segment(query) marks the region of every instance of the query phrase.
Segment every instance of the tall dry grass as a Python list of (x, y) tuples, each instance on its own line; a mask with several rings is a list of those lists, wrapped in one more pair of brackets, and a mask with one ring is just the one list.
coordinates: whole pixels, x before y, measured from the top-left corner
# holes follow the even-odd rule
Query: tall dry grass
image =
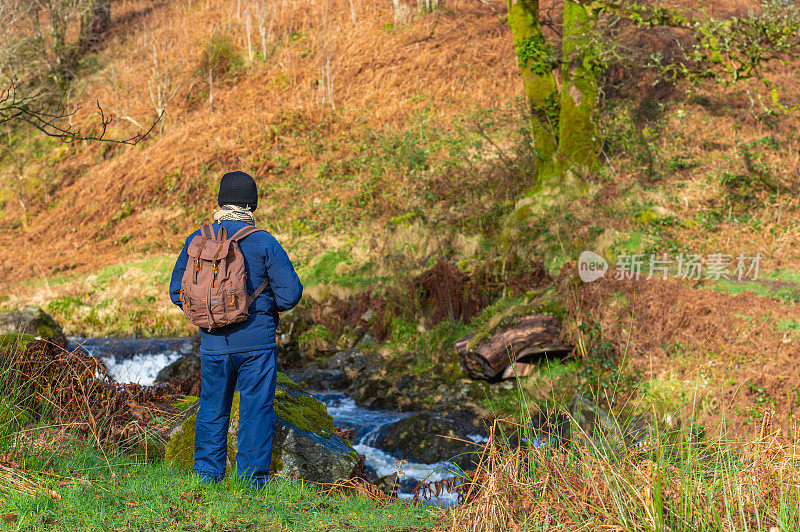
[(800, 448), (765, 425), (748, 441), (729, 441), (723, 438), (701, 439), (687, 435), (674, 443), (608, 452), (589, 447), (547, 448), (536, 446), (514, 447), (502, 438), (496, 426), (463, 504), (451, 510), (443, 523), (450, 531), (523, 530), (622, 530), (630, 531), (683, 530), (743, 531), (748, 530), (791, 531), (800, 527)]

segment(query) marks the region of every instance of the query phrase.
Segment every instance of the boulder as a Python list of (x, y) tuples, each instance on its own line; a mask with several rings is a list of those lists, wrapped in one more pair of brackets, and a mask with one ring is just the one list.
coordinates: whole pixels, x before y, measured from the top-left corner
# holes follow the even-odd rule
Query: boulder
[(193, 353), (183, 355), (176, 361), (160, 370), (153, 383), (167, 383), (177, 379), (183, 379), (193, 377), (200, 374), (200, 355)]
[(600, 451), (616, 449), (624, 449), (628, 447), (642, 447), (653, 441), (654, 431), (644, 417), (638, 416), (622, 419), (614, 417), (598, 405), (582, 396), (576, 394), (572, 399), (569, 407), (570, 427), (570, 444), (583, 446)]
[(317, 391), (341, 390), (347, 388), (350, 384), (350, 380), (344, 371), (335, 369), (320, 369), (316, 364), (310, 363), (297, 370), (291, 370), (287, 372), (295, 382), (307, 389)]
[(486, 436), (488, 432), (478, 416), (468, 410), (458, 410), (450, 412), (423, 412), (412, 414), (380, 430), (373, 445), (402, 459), (417, 463), (430, 464), (450, 460), (463, 470), (472, 469), (477, 462), (482, 448), (480, 444), (473, 443), (473, 438)]
[[(317, 483), (331, 483), (351, 475), (359, 464), (359, 457), (351, 445), (335, 433), (333, 420), (322, 403), (303, 390), (282, 373), (278, 373), (278, 380), (275, 399), (275, 409), (278, 419), (273, 444), (271, 474), (286, 475)], [(198, 406), (195, 398), (189, 398), (183, 420), (171, 428), (165, 450), (165, 461), (183, 466), (189, 469), (193, 469), (194, 432)], [(234, 395), (228, 439), (228, 467), (230, 471), (237, 450), (236, 434), (239, 418), (239, 392)]]
[(0, 313), (0, 334), (23, 334), (45, 338), (53, 338), (63, 336), (63, 332), (59, 324), (48, 314), (41, 307), (34, 305), (30, 305), (16, 311)]
[(199, 376), (200, 372), (200, 338), (198, 334), (189, 339), (189, 349), (176, 361), (160, 370), (153, 383), (167, 383), (177, 379), (189, 379)]
[(281, 313), (276, 332), (276, 338), (278, 357), (278, 361), (281, 368), (287, 368), (299, 366), (303, 361), (300, 346), (300, 336), (314, 325), (308, 315), (308, 310), (300, 307), (296, 307), (288, 311)]
[(423, 375), (399, 375), (394, 378), (395, 373), (386, 373), (368, 370), (354, 379), (347, 392), (359, 406), (375, 409), (383, 409), (407, 412), (422, 410), (436, 410), (441, 411), (459, 409), (466, 404), (474, 404), (484, 396), (483, 388), (484, 384), (464, 379), (455, 383), (447, 383), (433, 374)]
[(325, 369), (343, 371), (351, 381), (362, 373), (367, 368), (368, 362), (368, 357), (355, 348), (337, 352), (320, 363)]

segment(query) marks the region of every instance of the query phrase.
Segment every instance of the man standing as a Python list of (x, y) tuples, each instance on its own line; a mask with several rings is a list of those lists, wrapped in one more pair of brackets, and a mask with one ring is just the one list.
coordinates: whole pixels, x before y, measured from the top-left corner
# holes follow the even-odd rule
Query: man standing
[[(253, 294), (259, 286), (266, 282), (265, 289), (249, 304), (249, 315), (245, 321), (216, 328), (201, 327), (201, 394), (196, 424), (194, 466), (196, 472), (204, 482), (214, 483), (224, 478), (227, 452), (227, 438), (233, 394), (237, 386), (240, 393), (238, 443), (236, 462), (237, 475), (246, 478), (256, 487), (262, 486), (269, 476), (273, 436), (276, 418), (273, 406), (276, 386), (276, 329), (279, 320), (278, 312), (291, 309), (300, 301), (303, 288), (288, 256), (276, 239), (266, 231), (261, 230), (250, 233), (237, 242), (244, 259), (248, 294)], [(258, 205), (257, 187), (252, 177), (244, 172), (237, 171), (224, 174), (221, 180), (218, 197), (219, 210), (213, 214), (214, 222), (211, 226), (214, 235), (233, 235), (244, 228), (255, 225), (253, 213)], [(183, 296), (181, 285), (187, 267), (189, 244), (201, 233), (200, 228), (188, 237), (172, 272), (170, 294), (172, 302), (182, 307)]]

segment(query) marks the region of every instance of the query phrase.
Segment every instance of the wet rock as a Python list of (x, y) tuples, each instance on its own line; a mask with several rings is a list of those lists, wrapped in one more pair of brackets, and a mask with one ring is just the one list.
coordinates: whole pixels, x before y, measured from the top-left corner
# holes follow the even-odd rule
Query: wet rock
[(373, 484), (377, 481), (379, 477), (376, 470), (372, 466), (365, 464), (362, 470), (362, 474), (367, 481)]
[(200, 374), (200, 359), (199, 355), (193, 354), (188, 354), (180, 357), (178, 360), (159, 371), (154, 381), (156, 383), (165, 383), (170, 382), (174, 379), (186, 379)]
[(398, 493), (398, 489), (400, 485), (398, 472), (397, 474), (396, 472), (379, 478), (373, 484), (383, 492), (391, 497), (397, 497)]
[(189, 340), (189, 347), (179, 359), (159, 371), (154, 381), (156, 383), (167, 383), (177, 379), (189, 379), (199, 376), (200, 372), (200, 339), (198, 334)]
[(399, 378), (387, 375), (378, 370), (372, 371), (368, 369), (363, 373), (355, 376), (353, 383), (348, 390), (348, 394), (361, 406), (371, 408), (397, 410), (403, 412), (422, 410), (442, 410), (457, 409), (465, 404), (474, 403), (484, 396), (482, 390), (484, 383), (471, 382), (458, 382), (451, 384), (446, 384), (436, 377), (417, 375), (405, 375)]
[(359, 375), (366, 369), (368, 362), (367, 356), (362, 353), (357, 349), (350, 349), (339, 351), (323, 361), (321, 365), (327, 369), (336, 370), (342, 370), (352, 379)]
[[(359, 463), (359, 457), (351, 445), (335, 434), (333, 420), (323, 404), (304, 391), (283, 374), (279, 372), (275, 401), (275, 409), (278, 419), (273, 444), (271, 472), (319, 483), (331, 483), (351, 475)], [(172, 428), (165, 450), (165, 461), (183, 466), (189, 469), (193, 468), (194, 434), (197, 408), (196, 400), (185, 411), (183, 420)], [(239, 400), (237, 392), (234, 397), (228, 434), (228, 468), (231, 468), (237, 449), (236, 433), (239, 419)]]
[(41, 307), (34, 305), (30, 305), (16, 311), (0, 313), (0, 334), (23, 334), (41, 337), (42, 338), (53, 338), (63, 336), (63, 332), (59, 324), (48, 314)]
[(415, 479), (408, 478), (408, 479), (401, 480), (400, 485), (400, 491), (403, 493), (413, 493), (413, 491), (419, 483), (419, 480)]
[(387, 379), (381, 378), (373, 378), (357, 384), (353, 386), (349, 389), (348, 393), (359, 406), (376, 409), (386, 409), (399, 410), (398, 403), (398, 396), (394, 391), (394, 384)]
[(604, 446), (608, 444), (616, 445), (622, 442), (622, 430), (615, 420), (610, 416), (598, 405), (577, 394), (572, 399), (569, 409), (572, 422), (571, 429), (571, 442), (576, 443), (591, 444)]
[(413, 462), (429, 464), (450, 460), (464, 470), (474, 467), (479, 457), (481, 446), (473, 443), (470, 438), (477, 436), (486, 436), (487, 432), (485, 426), (477, 415), (467, 410), (462, 410), (445, 413), (423, 412), (410, 415), (380, 430), (375, 441), (376, 446), (400, 458)]
[(287, 374), (292, 380), (307, 389), (315, 391), (321, 391), (342, 390), (348, 387), (351, 382), (347, 375), (344, 371), (336, 369), (320, 369), (318, 365), (311, 363), (298, 370), (290, 370)]

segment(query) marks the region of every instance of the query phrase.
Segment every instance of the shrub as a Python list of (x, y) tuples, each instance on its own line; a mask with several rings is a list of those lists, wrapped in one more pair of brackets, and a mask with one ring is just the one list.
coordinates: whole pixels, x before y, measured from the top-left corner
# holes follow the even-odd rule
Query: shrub
[(206, 45), (202, 53), (199, 64), (199, 69), (201, 73), (206, 74), (210, 73), (215, 77), (223, 76), (242, 69), (244, 65), (244, 59), (240, 50), (229, 34), (215, 34)]

